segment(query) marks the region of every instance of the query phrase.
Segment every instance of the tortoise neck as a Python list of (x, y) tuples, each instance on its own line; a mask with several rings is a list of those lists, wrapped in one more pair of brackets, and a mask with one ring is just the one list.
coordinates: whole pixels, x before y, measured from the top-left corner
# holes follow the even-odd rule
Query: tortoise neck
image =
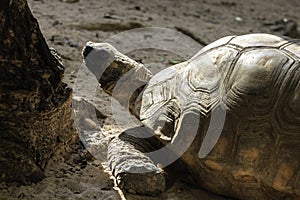
[(152, 77), (152, 73), (142, 64), (137, 62), (130, 58), (122, 54), (115, 56), (115, 59), (105, 71), (99, 80), (102, 89), (108, 94), (117, 100), (124, 108), (128, 108), (131, 113), (132, 114), (139, 118), (139, 114), (141, 103), (142, 97), (142, 93), (145, 87), (149, 81)]

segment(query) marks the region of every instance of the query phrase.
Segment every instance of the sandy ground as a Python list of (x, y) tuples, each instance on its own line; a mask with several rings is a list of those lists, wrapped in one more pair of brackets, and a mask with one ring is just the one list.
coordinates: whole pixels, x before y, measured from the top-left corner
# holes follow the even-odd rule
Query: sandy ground
[[(40, 0), (27, 0), (34, 15), (38, 20), (42, 31), (50, 47), (54, 47), (62, 57), (65, 67), (65, 81), (72, 87), (76, 87), (80, 95), (88, 99), (91, 92), (97, 97), (91, 100), (102, 113), (108, 117), (100, 119), (101, 134), (116, 134), (127, 126), (117, 126), (112, 117), (111, 104), (112, 100), (95, 85), (88, 85), (94, 77), (82, 67), (81, 49), (87, 41), (101, 42), (112, 38), (121, 32), (135, 28), (148, 27), (160, 27), (178, 31), (187, 35), (198, 42), (198, 46), (188, 49), (180, 55), (160, 50), (146, 49), (139, 49), (139, 44), (146, 43), (147, 37), (143, 37), (137, 40), (133, 37), (119, 37), (122, 41), (116, 42), (116, 46), (122, 45), (127, 54), (139, 61), (145, 63), (149, 66), (154, 65), (160, 70), (167, 66), (188, 58), (204, 45), (224, 36), (257, 32), (263, 32), (277, 34), (286, 34), (297, 37), (292, 23), (281, 23), (285, 20), (300, 21), (299, 11), (300, 5), (300, 0), (267, 0), (263, 1), (253, 0), (246, 1), (230, 0), (201, 0), (197, 1), (185, 0), (180, 1), (164, 0), (141, 1), (127, 0), (112, 0), (108, 1), (90, 0), (54, 0), (50, 1)], [(152, 200), (165, 199), (172, 200), (187, 199), (191, 200), (202, 199), (229, 199), (224, 197), (214, 195), (185, 183), (184, 178), (178, 178), (168, 186), (168, 190), (157, 198), (131, 195), (124, 195), (114, 186), (114, 182), (105, 171), (105, 165), (100, 164), (105, 160), (93, 158), (79, 142), (70, 148), (68, 156), (55, 155), (46, 170), (47, 178), (40, 183), (27, 186), (21, 186), (17, 184), (1, 184), (0, 199), (109, 199), (113, 200), (118, 199)], [(186, 40), (176, 40), (176, 36), (168, 36), (168, 40), (176, 50), (181, 50)], [(78, 76), (78, 70), (82, 70), (83, 76)], [(133, 45), (136, 49), (130, 49)], [(151, 37), (155, 34), (151, 33)]]

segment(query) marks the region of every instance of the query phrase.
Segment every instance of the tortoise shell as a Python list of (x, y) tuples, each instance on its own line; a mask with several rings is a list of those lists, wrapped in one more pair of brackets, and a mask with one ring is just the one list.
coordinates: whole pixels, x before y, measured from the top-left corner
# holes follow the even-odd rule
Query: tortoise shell
[(186, 147), (178, 151), (196, 179), (194, 180), (206, 189), (228, 195), (246, 198), (255, 196), (259, 199), (271, 198), (280, 199), (293, 195), (300, 196), (300, 41), (266, 34), (249, 34), (249, 35), (225, 37), (205, 47), (189, 60), (166, 69), (155, 75), (150, 81), (143, 94), (140, 118), (144, 124), (155, 130), (157, 135), (163, 140)]

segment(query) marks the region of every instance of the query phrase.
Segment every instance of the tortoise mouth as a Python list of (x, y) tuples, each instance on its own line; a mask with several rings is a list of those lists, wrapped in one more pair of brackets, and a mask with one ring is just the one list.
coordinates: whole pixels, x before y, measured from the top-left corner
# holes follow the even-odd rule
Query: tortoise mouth
[(83, 59), (87, 59), (86, 58), (89, 54), (94, 48), (90, 45), (92, 43), (88, 42), (84, 47), (82, 51), (82, 55)]

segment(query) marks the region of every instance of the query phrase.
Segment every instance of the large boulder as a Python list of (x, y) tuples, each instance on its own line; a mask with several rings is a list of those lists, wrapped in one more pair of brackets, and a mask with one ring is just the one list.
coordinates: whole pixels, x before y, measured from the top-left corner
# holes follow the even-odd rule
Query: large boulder
[(65, 148), (70, 141), (74, 141), (76, 134), (71, 116), (72, 91), (62, 80), (64, 69), (55, 52), (49, 49), (41, 32), (37, 21), (31, 13), (26, 0), (1, 0), (0, 5), (0, 174), (1, 172), (0, 181), (17, 181), (22, 183), (37, 182), (41, 180), (44, 176), (43, 171), (48, 161), (55, 151)]

